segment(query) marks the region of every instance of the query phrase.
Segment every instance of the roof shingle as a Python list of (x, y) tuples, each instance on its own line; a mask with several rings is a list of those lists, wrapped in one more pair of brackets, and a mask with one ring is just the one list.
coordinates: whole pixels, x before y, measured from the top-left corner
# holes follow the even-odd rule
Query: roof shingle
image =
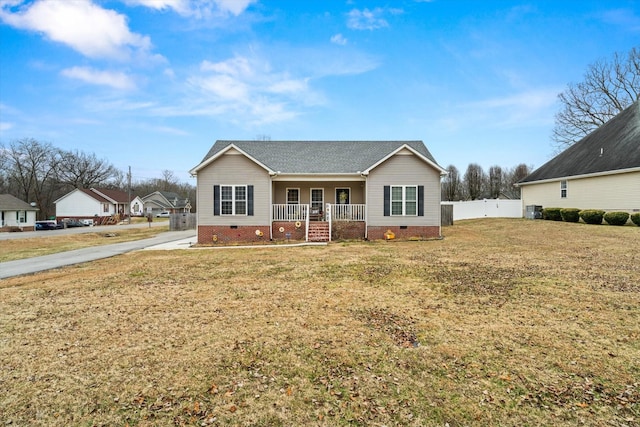
[(628, 169), (640, 167), (640, 100), (636, 102), (594, 131), (534, 171), (519, 183), (523, 184), (538, 181)]
[(406, 144), (436, 165), (437, 163), (422, 141), (257, 141), (217, 140), (203, 159), (201, 163), (214, 156), (222, 150), (232, 144), (272, 170), (288, 174), (308, 173), (327, 174), (355, 173), (364, 171), (374, 165), (394, 151)]

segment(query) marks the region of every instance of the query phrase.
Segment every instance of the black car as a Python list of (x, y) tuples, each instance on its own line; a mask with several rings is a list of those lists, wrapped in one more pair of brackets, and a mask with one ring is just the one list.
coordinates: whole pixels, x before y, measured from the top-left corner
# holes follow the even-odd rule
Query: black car
[(68, 219), (64, 221), (64, 226), (65, 228), (80, 227), (84, 227), (85, 225), (84, 223), (76, 219)]

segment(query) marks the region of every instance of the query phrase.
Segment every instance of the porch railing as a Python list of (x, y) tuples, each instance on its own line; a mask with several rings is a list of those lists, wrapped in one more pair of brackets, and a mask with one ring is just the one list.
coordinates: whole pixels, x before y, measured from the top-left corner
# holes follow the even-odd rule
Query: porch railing
[(272, 217), (273, 221), (306, 221), (307, 217), (308, 217), (309, 205), (303, 204), (273, 204), (272, 207)]
[(337, 221), (366, 221), (366, 204), (331, 204), (331, 219)]

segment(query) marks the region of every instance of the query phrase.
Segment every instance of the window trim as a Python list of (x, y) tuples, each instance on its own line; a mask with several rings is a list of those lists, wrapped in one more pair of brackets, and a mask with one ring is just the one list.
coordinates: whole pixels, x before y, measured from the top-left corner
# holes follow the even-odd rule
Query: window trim
[[(335, 190), (335, 204), (343, 204), (347, 205), (352, 203), (351, 200), (351, 187), (336, 187)], [(340, 191), (344, 191), (346, 190), (347, 199), (346, 197), (346, 203), (340, 203), (339, 196), (340, 198)]]
[[(292, 187), (287, 187), (285, 192), (286, 202), (287, 205), (291, 204), (294, 205), (300, 204), (300, 199), (301, 195), (300, 188)], [(289, 191), (294, 189), (297, 193), (297, 201), (293, 202), (294, 201), (289, 202)]]
[(562, 199), (566, 199), (568, 195), (568, 184), (567, 180), (561, 180), (560, 183), (560, 198)]
[[(248, 211), (249, 205), (248, 201), (249, 197), (249, 192), (248, 185), (220, 185), (220, 191), (219, 208), (220, 216), (249, 216)], [(231, 213), (225, 213), (223, 207), (223, 202), (231, 202)], [(225, 199), (223, 196), (224, 188), (231, 188), (231, 199)], [(237, 188), (244, 188), (244, 199), (237, 199)], [(238, 203), (244, 202), (244, 213), (236, 214)]]
[[(389, 210), (390, 216), (419, 216), (419, 185), (390, 185), (389, 202), (390, 209)], [(407, 189), (412, 187), (415, 191), (415, 197), (412, 201), (407, 199)], [(401, 196), (400, 200), (394, 199), (393, 188), (401, 188)], [(410, 214), (407, 213), (407, 203), (411, 203), (415, 203), (415, 207), (414, 212), (416, 213)], [(394, 213), (393, 205), (395, 203), (400, 202), (402, 209), (401, 208), (402, 213)]]

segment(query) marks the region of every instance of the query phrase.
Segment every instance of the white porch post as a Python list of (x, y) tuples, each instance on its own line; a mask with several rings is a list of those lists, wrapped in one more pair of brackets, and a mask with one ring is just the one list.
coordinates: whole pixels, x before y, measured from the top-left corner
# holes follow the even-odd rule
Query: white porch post
[(332, 238), (332, 216), (331, 205), (332, 204), (328, 203), (326, 205), (326, 216), (328, 220), (329, 232), (329, 242), (331, 242)]

